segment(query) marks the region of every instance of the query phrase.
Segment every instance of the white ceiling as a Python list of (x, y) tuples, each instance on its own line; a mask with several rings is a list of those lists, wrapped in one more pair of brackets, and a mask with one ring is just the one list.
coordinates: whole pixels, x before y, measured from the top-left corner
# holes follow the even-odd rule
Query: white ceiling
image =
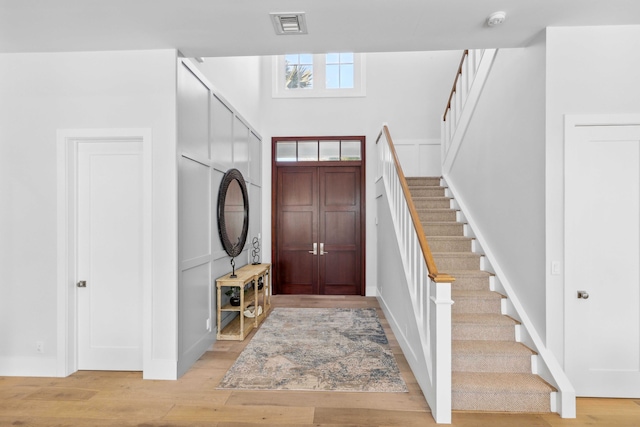
[[(339, 0), (0, 0), (0, 52), (30, 52), (177, 48), (186, 56), (226, 56), (279, 54), (283, 53), (344, 51), (367, 52), (442, 50), (484, 47), (509, 47), (524, 46), (547, 26), (606, 25), (640, 24), (640, 0)], [(275, 36), (269, 12), (301, 12), (306, 12), (309, 35)], [(489, 13), (505, 10), (508, 18), (501, 27), (487, 28), (485, 21)]]

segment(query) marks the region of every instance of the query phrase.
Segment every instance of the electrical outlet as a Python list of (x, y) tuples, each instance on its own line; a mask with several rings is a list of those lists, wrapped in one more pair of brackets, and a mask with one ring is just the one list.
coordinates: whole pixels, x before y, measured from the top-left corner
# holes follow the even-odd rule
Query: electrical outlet
[(206, 320), (206, 328), (209, 332), (211, 329), (211, 320), (212, 319), (208, 318)]
[(36, 352), (39, 353), (44, 353), (44, 342), (40, 341), (37, 341), (36, 344)]
[(560, 275), (561, 273), (561, 266), (559, 261), (552, 261), (551, 264), (551, 274), (554, 275)]

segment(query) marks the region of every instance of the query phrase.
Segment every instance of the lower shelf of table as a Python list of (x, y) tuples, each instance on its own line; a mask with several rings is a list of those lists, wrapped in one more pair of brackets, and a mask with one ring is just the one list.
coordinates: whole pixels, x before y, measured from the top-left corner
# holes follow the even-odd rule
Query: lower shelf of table
[[(241, 331), (240, 321), (242, 314), (237, 316), (222, 329), (217, 335), (217, 340), (235, 340), (242, 341), (255, 326), (255, 318), (244, 317), (244, 331)], [(270, 306), (262, 310), (264, 310), (262, 314), (258, 316), (258, 324), (263, 321), (270, 308)]]

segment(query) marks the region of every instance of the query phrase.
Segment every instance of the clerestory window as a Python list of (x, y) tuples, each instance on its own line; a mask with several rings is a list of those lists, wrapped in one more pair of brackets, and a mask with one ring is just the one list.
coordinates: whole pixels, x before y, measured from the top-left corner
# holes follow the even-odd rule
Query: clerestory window
[(361, 144), (361, 139), (338, 139), (316, 140), (309, 138), (299, 140), (293, 140), (285, 139), (277, 141), (275, 147), (275, 156), (276, 162), (335, 161), (362, 161)]
[(273, 61), (274, 67), (273, 97), (281, 98), (328, 97), (350, 97), (365, 96), (364, 59), (363, 55), (351, 53), (329, 53), (327, 54), (291, 54), (275, 57)]

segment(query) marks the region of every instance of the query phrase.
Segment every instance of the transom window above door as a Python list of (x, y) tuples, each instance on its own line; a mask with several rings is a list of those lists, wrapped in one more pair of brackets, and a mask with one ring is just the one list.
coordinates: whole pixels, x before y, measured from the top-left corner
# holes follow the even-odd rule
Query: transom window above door
[(273, 89), (272, 93), (274, 98), (301, 98), (324, 97), (360, 97), (366, 95), (365, 82), (365, 72), (364, 55), (348, 52), (344, 53), (310, 54), (290, 54), (273, 57)]
[(362, 161), (361, 140), (294, 140), (292, 141), (277, 141), (275, 144), (275, 160), (279, 162), (329, 161)]

